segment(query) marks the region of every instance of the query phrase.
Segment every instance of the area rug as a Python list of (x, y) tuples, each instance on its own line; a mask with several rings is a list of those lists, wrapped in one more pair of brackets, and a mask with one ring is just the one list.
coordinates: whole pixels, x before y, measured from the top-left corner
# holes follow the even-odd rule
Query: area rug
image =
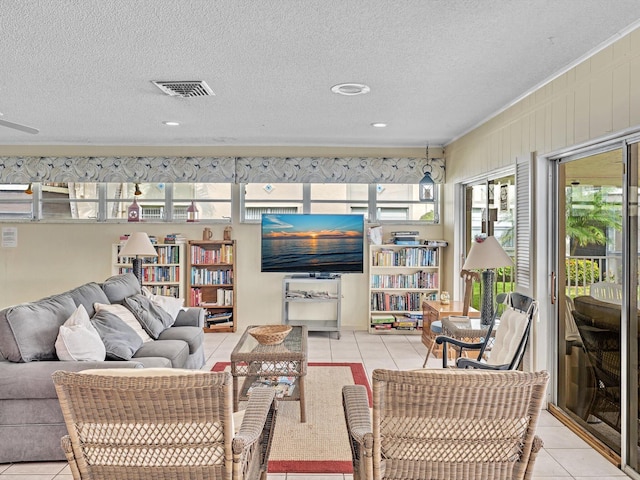
[[(343, 385), (356, 384), (366, 385), (371, 406), (371, 392), (366, 372), (361, 363), (317, 363), (310, 362), (305, 382), (306, 392), (306, 423), (300, 423), (300, 415), (299, 402), (289, 401), (280, 402), (268, 469), (269, 473), (352, 473), (351, 454), (343, 412), (341, 392)], [(222, 371), (229, 368), (229, 362), (217, 362), (211, 371)]]

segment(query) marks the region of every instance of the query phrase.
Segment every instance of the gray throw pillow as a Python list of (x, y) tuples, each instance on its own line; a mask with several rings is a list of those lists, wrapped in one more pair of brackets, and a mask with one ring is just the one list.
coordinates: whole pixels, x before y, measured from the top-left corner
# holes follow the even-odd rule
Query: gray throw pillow
[(141, 287), (137, 278), (131, 273), (125, 273), (127, 274), (116, 275), (109, 278), (102, 284), (102, 288), (110, 303), (121, 303), (126, 298), (132, 295), (139, 294), (141, 293)]
[(76, 305), (83, 305), (89, 317), (93, 316), (96, 313), (93, 307), (94, 303), (101, 303), (106, 304), (110, 303), (106, 295), (100, 285), (94, 282), (90, 282), (74, 289), (69, 291), (68, 293), (74, 301)]
[(4, 352), (8, 360), (15, 362), (23, 362), (57, 360), (55, 345), (59, 329), (73, 313), (77, 309), (73, 299), (67, 294), (61, 294), (30, 303), (26, 303), (11, 307), (6, 312), (6, 318), (18, 348), (17, 351), (11, 350)]
[(143, 342), (139, 335), (128, 325), (116, 315), (103, 310), (97, 313), (91, 319), (92, 324), (98, 332), (105, 346), (106, 352), (106, 358), (109, 360), (130, 360), (132, 357), (143, 344)]
[(153, 339), (157, 339), (160, 334), (167, 328), (172, 325), (174, 321), (170, 314), (154, 304), (150, 299), (141, 294), (137, 294), (123, 299), (123, 305), (129, 309), (140, 323), (144, 329)]

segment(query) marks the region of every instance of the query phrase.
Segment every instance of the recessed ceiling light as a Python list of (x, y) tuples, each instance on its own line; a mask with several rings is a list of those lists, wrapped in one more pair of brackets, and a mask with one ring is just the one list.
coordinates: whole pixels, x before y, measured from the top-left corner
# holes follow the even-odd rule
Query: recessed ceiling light
[(337, 94), (349, 96), (365, 94), (370, 92), (370, 88), (368, 85), (356, 83), (344, 83), (342, 84), (337, 84), (330, 88), (332, 92)]
[(162, 122), (164, 125), (171, 126), (179, 126), (180, 124), (179, 122), (171, 121), (164, 121)]
[(374, 122), (376, 123), (372, 123), (371, 126), (377, 128), (383, 128), (387, 126), (387, 124), (386, 123), (378, 122)]

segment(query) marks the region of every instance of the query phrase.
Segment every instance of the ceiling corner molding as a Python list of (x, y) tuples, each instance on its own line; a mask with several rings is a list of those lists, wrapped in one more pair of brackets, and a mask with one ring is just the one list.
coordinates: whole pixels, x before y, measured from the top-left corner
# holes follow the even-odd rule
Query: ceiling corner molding
[(256, 182), (295, 183), (418, 183), (428, 171), (435, 183), (445, 183), (445, 159), (365, 157), (212, 157), (75, 157), (0, 157), (0, 183), (53, 182), (131, 182), (214, 183), (252, 183)]

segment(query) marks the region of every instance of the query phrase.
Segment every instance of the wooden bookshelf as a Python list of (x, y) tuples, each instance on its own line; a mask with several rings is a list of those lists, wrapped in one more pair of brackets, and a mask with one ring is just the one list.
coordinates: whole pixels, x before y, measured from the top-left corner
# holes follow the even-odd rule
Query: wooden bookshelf
[(206, 310), (204, 332), (235, 332), (237, 327), (236, 310), (236, 270), (235, 266), (236, 248), (235, 240), (228, 241), (189, 241), (188, 245), (187, 300), (189, 306), (200, 307)]
[[(177, 243), (175, 244), (153, 244), (159, 257), (144, 257), (142, 267), (142, 285), (148, 288), (153, 294), (185, 298), (185, 289), (184, 272), (186, 243)], [(112, 245), (112, 274), (114, 275), (132, 272), (131, 258), (118, 256), (125, 242)]]
[(369, 320), (369, 332), (373, 334), (421, 334), (423, 322), (422, 313), (422, 301), (439, 298), (441, 269), (440, 267), (442, 248), (423, 245), (407, 245), (385, 244), (383, 245), (371, 245), (369, 252), (369, 289), (370, 297)]

